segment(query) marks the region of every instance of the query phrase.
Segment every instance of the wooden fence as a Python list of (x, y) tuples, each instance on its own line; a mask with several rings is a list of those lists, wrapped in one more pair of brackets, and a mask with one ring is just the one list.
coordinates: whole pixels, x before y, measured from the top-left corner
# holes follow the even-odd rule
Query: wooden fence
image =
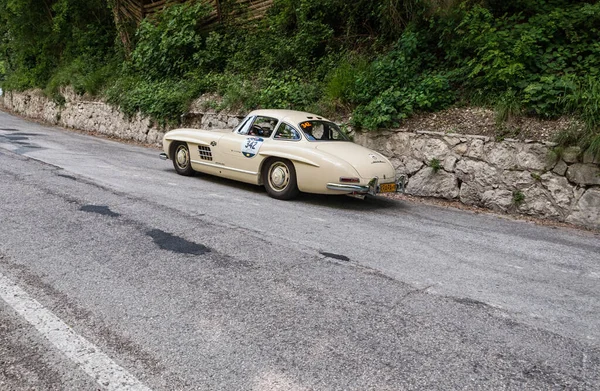
[(142, 20), (146, 18), (151, 18), (167, 7), (176, 4), (194, 1), (203, 1), (212, 6), (212, 11), (206, 20), (203, 21), (204, 28), (208, 30), (212, 29), (224, 20), (234, 20), (239, 23), (243, 23), (262, 18), (273, 3), (273, 0), (112, 0), (111, 3), (115, 22), (121, 40), (128, 56), (132, 48), (130, 35), (134, 32), (132, 28), (137, 27)]
[(115, 0), (115, 7), (119, 15), (121, 21), (133, 21), (137, 26), (145, 17), (151, 17), (158, 12), (171, 5), (183, 3), (191, 1), (204, 1), (212, 6), (213, 11), (206, 21), (207, 26), (220, 21), (225, 17), (234, 17), (238, 18), (242, 21), (248, 21), (262, 18), (274, 0), (231, 0), (227, 1), (219, 0)]

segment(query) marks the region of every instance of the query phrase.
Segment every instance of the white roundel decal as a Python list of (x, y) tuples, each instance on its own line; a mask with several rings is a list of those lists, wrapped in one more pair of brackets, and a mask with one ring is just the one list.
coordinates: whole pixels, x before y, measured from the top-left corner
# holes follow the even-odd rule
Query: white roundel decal
[(241, 151), (245, 157), (251, 158), (255, 156), (258, 152), (261, 146), (265, 139), (258, 137), (247, 137), (243, 142)]

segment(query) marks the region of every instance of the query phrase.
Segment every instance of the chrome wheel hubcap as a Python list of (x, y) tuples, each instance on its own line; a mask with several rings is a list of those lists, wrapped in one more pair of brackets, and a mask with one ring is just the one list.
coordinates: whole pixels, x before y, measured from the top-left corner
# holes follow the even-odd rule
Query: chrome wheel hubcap
[(269, 180), (271, 186), (274, 190), (281, 191), (285, 189), (289, 183), (290, 175), (288, 167), (284, 163), (279, 162), (272, 165), (270, 169)]
[(188, 163), (188, 153), (187, 148), (183, 146), (179, 146), (177, 149), (176, 154), (176, 160), (177, 164), (180, 168), (184, 169), (187, 167)]

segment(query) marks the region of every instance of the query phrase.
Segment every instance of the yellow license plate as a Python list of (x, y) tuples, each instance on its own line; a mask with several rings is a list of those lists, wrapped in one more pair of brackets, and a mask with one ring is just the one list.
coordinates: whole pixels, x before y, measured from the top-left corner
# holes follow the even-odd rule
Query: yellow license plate
[(379, 191), (380, 193), (395, 192), (397, 187), (395, 183), (388, 183), (384, 184), (381, 184), (379, 187)]

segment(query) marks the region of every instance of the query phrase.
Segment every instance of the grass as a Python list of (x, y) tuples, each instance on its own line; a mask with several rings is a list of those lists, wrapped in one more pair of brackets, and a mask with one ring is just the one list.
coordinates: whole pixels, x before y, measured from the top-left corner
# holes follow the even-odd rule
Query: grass
[(555, 141), (561, 146), (579, 145), (584, 152), (592, 154), (595, 158), (600, 158), (600, 81), (597, 77), (589, 76), (578, 83), (576, 88), (572, 94), (562, 99), (563, 103), (569, 112), (578, 116), (585, 124), (585, 129), (569, 129), (559, 135)]
[(432, 158), (429, 163), (429, 165), (432, 169), (434, 174), (438, 172), (442, 167), (440, 160), (436, 158)]
[(496, 116), (496, 125), (501, 128), (503, 124), (521, 115), (522, 111), (521, 103), (516, 94), (513, 90), (509, 88), (507, 92), (500, 97), (497, 101), (495, 106)]
[(529, 175), (531, 175), (531, 177), (537, 181), (541, 181), (541, 175), (537, 173), (533, 172)]
[(514, 190), (512, 196), (512, 203), (517, 207), (518, 207), (524, 203), (525, 199), (525, 195), (519, 190)]

